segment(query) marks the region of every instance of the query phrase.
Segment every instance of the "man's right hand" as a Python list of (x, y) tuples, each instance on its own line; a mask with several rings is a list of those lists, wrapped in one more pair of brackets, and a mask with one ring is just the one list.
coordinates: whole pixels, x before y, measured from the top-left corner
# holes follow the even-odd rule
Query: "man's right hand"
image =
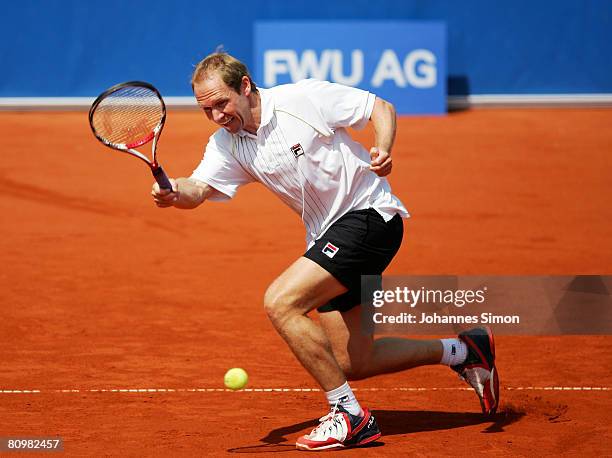
[(177, 201), (179, 196), (177, 182), (173, 179), (169, 179), (172, 186), (172, 190), (164, 189), (160, 189), (159, 185), (156, 181), (153, 185), (151, 194), (156, 205), (161, 208), (165, 208), (173, 206), (176, 201)]

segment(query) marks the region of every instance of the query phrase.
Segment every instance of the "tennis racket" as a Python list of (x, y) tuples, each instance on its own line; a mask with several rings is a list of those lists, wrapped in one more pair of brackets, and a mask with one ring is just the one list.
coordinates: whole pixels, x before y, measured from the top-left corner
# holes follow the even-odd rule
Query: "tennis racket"
[[(91, 128), (96, 138), (108, 147), (130, 154), (142, 160), (149, 166), (156, 181), (162, 189), (172, 189), (171, 184), (161, 166), (157, 163), (156, 152), (157, 144), (165, 122), (166, 116), (165, 104), (158, 90), (149, 83), (137, 81), (132, 81), (116, 85), (103, 92), (93, 103), (89, 112), (89, 119)], [(152, 140), (152, 159), (150, 160), (143, 154), (135, 149), (146, 144)]]

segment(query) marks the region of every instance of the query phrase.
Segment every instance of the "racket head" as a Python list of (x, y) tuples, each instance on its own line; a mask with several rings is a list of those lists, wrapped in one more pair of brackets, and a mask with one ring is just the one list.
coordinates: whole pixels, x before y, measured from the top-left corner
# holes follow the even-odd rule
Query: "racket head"
[[(89, 111), (90, 126), (95, 137), (105, 145), (118, 150), (125, 151), (144, 145), (160, 135), (166, 118), (166, 108), (162, 96), (154, 86), (146, 82), (138, 81), (131, 81), (118, 84), (106, 90), (96, 98)], [(153, 164), (155, 161), (155, 150), (153, 156)]]

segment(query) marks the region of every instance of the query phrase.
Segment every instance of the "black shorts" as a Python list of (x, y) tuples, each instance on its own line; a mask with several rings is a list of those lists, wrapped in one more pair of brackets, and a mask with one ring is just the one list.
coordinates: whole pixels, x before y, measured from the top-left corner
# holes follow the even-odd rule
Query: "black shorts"
[(319, 313), (337, 310), (342, 312), (347, 311), (361, 303), (361, 275), (380, 275), (391, 261), (399, 249), (403, 235), (403, 224), (401, 216), (397, 214), (389, 221), (385, 222), (382, 216), (375, 210), (371, 209), (353, 211), (346, 214), (334, 223), (316, 243), (303, 255), (325, 269), (346, 287), (349, 291), (333, 299), (328, 303), (318, 308)]

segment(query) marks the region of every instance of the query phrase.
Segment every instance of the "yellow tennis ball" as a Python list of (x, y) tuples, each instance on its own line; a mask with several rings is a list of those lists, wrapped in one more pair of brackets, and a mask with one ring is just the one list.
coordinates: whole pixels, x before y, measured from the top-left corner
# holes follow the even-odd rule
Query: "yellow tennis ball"
[(239, 390), (246, 386), (248, 379), (248, 374), (244, 369), (240, 368), (232, 368), (227, 371), (224, 377), (224, 383), (226, 387), (232, 390)]

